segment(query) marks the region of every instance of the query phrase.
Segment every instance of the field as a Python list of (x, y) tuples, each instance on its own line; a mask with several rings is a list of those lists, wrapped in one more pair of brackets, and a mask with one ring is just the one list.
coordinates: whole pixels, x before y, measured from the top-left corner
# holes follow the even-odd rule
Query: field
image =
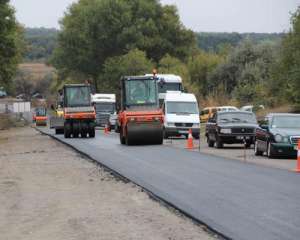
[(19, 70), (25, 72), (29, 73), (31, 76), (33, 81), (35, 82), (39, 81), (48, 74), (49, 74), (55, 71), (56, 70), (52, 67), (42, 63), (23, 63), (19, 65)]

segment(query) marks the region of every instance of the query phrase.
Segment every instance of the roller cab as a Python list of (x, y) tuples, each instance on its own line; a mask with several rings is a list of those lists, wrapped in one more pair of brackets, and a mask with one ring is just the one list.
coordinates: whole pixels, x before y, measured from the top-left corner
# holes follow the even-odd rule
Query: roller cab
[(47, 115), (47, 111), (45, 107), (38, 107), (35, 109), (34, 120), (36, 124), (36, 126), (47, 126), (47, 119), (48, 121)]
[(134, 76), (132, 77), (123, 77), (121, 80), (121, 109), (118, 115), (118, 121), (120, 136), (120, 140), (121, 144), (133, 145), (136, 144), (163, 144), (163, 114), (159, 106), (157, 83), (157, 78), (150, 76), (146, 76), (140, 77)]

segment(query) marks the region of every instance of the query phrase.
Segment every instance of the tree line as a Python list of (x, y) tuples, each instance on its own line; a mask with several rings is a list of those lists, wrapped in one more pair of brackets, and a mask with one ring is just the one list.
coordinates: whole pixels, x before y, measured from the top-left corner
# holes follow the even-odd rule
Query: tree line
[(88, 79), (92, 81), (98, 91), (118, 92), (119, 78), (123, 75), (133, 75), (150, 73), (154, 67), (161, 73), (174, 73), (183, 76), (185, 86), (189, 91), (195, 93), (200, 100), (217, 99), (221, 104), (225, 101), (234, 101), (239, 105), (253, 103), (274, 106), (285, 103), (293, 105), (300, 105), (299, 87), (300, 51), (299, 37), (300, 13), (299, 7), (291, 18), (291, 31), (285, 34), (269, 34), (209, 33), (195, 33), (188, 29), (182, 24), (176, 7), (172, 5), (162, 5), (159, 0), (81, 0), (70, 5), (61, 22), (61, 31), (48, 31), (44, 29), (32, 29), (25, 35), (33, 50), (36, 46), (44, 46), (41, 54), (27, 53), (27, 59), (36, 59), (41, 56), (54, 66), (57, 70), (58, 77), (54, 79), (51, 85), (53, 89), (57, 89), (67, 82), (83, 82)]

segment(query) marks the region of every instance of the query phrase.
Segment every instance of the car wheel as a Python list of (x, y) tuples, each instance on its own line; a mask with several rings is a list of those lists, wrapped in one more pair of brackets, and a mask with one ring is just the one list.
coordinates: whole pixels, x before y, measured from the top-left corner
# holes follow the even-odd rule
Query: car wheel
[(197, 140), (200, 138), (200, 134), (193, 134), (193, 138)]
[(217, 137), (216, 147), (219, 149), (223, 148), (223, 142), (221, 141), (222, 140)]
[(273, 149), (271, 144), (269, 141), (267, 151), (267, 157), (269, 158), (273, 158), (274, 156)]
[(258, 143), (256, 139), (255, 141), (254, 148), (254, 152), (256, 156), (262, 156), (263, 154), (263, 152), (258, 149)]
[(215, 143), (215, 142), (209, 139), (209, 137), (207, 137), (207, 139), (208, 147), (212, 147), (210, 148), (214, 147)]

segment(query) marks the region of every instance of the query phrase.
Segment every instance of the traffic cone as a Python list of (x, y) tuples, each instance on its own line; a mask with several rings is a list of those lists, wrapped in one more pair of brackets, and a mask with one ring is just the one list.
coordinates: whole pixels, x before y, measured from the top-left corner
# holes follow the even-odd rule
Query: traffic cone
[(298, 144), (297, 159), (297, 166), (295, 170), (294, 171), (298, 173), (300, 173), (300, 140), (298, 140)]
[(186, 148), (189, 149), (193, 149), (194, 147), (193, 140), (192, 131), (190, 128), (189, 131), (187, 142)]
[(108, 127), (109, 126), (105, 125), (104, 132), (104, 134), (107, 134), (105, 135), (109, 134)]

